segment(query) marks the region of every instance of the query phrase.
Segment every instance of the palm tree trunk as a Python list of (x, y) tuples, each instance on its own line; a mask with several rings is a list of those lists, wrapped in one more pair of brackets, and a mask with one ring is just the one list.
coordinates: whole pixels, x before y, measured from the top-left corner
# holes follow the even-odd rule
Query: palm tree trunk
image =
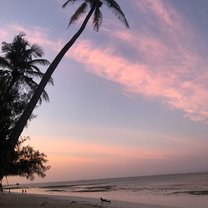
[(19, 120), (16, 124), (10, 136), (10, 144), (14, 147), (18, 140), (25, 126), (41, 95), (52, 74), (66, 53), (73, 45), (80, 35), (81, 35), (85, 28), (90, 18), (94, 11), (95, 7), (95, 4), (90, 10), (80, 28), (78, 31), (71, 39), (61, 50), (55, 58), (47, 70), (42, 79), (40, 83), (35, 91), (33, 96), (28, 104), (27, 108), (25, 110)]

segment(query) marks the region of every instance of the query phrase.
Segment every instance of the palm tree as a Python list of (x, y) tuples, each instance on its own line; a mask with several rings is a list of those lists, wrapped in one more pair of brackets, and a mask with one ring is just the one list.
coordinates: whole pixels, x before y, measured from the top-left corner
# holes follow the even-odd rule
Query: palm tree
[[(16, 123), (19, 119), (31, 98), (35, 89), (36, 89), (38, 85), (35, 81), (39, 78), (42, 78), (44, 74), (40, 70), (38, 67), (41, 65), (47, 65), (51, 64), (45, 59), (42, 59), (43, 53), (42, 49), (38, 45), (34, 44), (30, 45), (28, 41), (24, 39), (24, 34), (20, 33), (19, 35), (15, 36), (12, 43), (2, 42), (2, 48), (3, 56), (0, 56), (0, 180), (1, 180), (10, 161), (14, 152), (13, 145), (11, 148), (9, 139), (12, 131)], [(41, 103), (42, 99), (49, 100), (47, 93), (43, 90), (39, 100)], [(53, 83), (51, 77), (48, 82)], [(30, 120), (32, 117), (30, 115)], [(33, 77), (35, 80), (34, 82)]]
[[(7, 83), (4, 83), (4, 90), (0, 91), (1, 98), (6, 102), (6, 98), (13, 87), (19, 88), (21, 85), (26, 91), (30, 90), (34, 91), (38, 85), (32, 78), (43, 78), (44, 73), (42, 73), (38, 67), (39, 64), (45, 66), (51, 64), (46, 59), (42, 59), (43, 54), (43, 50), (39, 46), (35, 44), (30, 45), (28, 41), (24, 39), (25, 34), (21, 33), (19, 35), (15, 36), (12, 43), (8, 43), (4, 42), (2, 44), (2, 51), (4, 54), (4, 56), (0, 56), (0, 77)], [(48, 95), (44, 89), (42, 95), (40, 98), (40, 103), (42, 99), (49, 100)], [(49, 82), (54, 83), (50, 77)]]
[[(52, 74), (64, 56), (67, 51), (71, 48), (80, 35), (81, 35), (85, 28), (88, 22), (92, 15), (93, 15), (93, 27), (95, 31), (98, 31), (102, 23), (102, 15), (101, 10), (100, 10), (103, 5), (107, 6), (118, 18), (128, 29), (130, 27), (129, 26), (125, 16), (117, 2), (114, 0), (82, 0), (83, 2), (71, 17), (69, 24), (69, 26), (74, 22), (79, 19), (79, 18), (82, 14), (86, 13), (87, 9), (89, 9), (89, 11), (84, 20), (80, 28), (77, 32), (61, 50), (55, 58), (47, 70), (43, 77), (30, 102), (19, 120), (14, 128), (10, 138), (13, 147), (14, 147), (27, 122), (27, 121), (36, 105), (40, 96), (44, 89)], [(68, 5), (78, 2), (80, 2), (80, 0), (67, 0), (63, 5), (62, 7), (64, 8)]]

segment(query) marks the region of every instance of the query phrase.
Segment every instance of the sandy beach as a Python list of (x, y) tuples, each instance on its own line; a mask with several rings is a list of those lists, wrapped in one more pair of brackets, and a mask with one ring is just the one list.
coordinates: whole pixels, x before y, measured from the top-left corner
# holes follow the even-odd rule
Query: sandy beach
[(101, 203), (99, 199), (84, 198), (78, 197), (63, 197), (42, 195), (24, 194), (11, 193), (11, 194), (6, 193), (0, 196), (0, 207), (3, 208), (39, 208), (43, 207), (48, 208), (97, 208), (95, 207), (102, 208), (155, 208), (169, 208), (164, 206), (156, 205), (138, 204), (119, 201), (112, 201), (111, 204), (107, 203)]
[[(45, 183), (27, 184), (4, 186), (4, 194), (0, 194), (0, 208), (13, 207), (22, 208), (30, 207), (34, 208), (43, 207), (51, 208), (49, 207), (86, 208), (98, 207), (103, 208), (181, 208), (207, 208), (208, 206), (207, 196), (208, 184), (208, 173), (193, 173), (191, 174), (179, 174), (165, 175), (121, 178), (99, 179), (79, 181), (64, 181)], [(100, 197), (111, 201), (111, 203), (105, 202), (101, 202)]]

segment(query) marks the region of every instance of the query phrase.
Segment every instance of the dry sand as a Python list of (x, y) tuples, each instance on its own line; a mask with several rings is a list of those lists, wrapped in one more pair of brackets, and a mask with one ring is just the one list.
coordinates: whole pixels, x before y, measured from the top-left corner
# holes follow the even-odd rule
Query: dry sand
[(101, 203), (99, 199), (84, 198), (76, 197), (62, 197), (54, 196), (40, 195), (24, 194), (20, 194), (12, 193), (10, 194), (6, 193), (2, 195), (0, 195), (0, 208), (169, 208), (158, 205), (137, 204), (118, 201), (112, 201), (111, 204), (107, 203)]

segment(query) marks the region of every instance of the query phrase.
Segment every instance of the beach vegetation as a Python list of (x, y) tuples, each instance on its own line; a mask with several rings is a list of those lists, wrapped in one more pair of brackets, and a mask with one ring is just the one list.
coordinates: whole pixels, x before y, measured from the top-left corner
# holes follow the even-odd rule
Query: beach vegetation
[[(42, 49), (36, 44), (31, 44), (23, 37), (26, 35), (22, 33), (14, 37), (13, 42), (9, 43), (3, 42), (2, 45), (2, 54), (4, 54), (0, 56), (0, 180), (6, 175), (6, 171), (8, 168), (8, 164), (11, 164), (14, 160), (15, 149), (19, 144), (19, 140), (16, 141), (16, 143), (12, 143), (10, 136), (13, 129), (17, 121), (18, 121), (31, 98), (34, 91), (38, 85), (37, 78), (41, 78), (43, 75), (38, 66), (44, 66), (50, 64), (46, 59), (42, 59), (43, 53)], [(45, 90), (39, 100), (39, 104), (44, 100), (50, 100)], [(36, 116), (31, 114), (28, 120), (29, 121)], [(52, 79), (50, 79), (49, 83), (53, 83)]]
[(35, 178), (35, 174), (36, 175), (40, 177), (45, 177), (46, 175), (46, 171), (51, 168), (49, 167), (51, 166), (46, 165), (48, 161), (46, 155), (38, 150), (36, 150), (32, 147), (29, 145), (23, 145), (25, 141), (29, 139), (29, 137), (24, 137), (26, 138), (21, 138), (18, 142), (12, 155), (12, 160), (10, 160), (5, 171), (5, 176), (18, 176), (25, 177), (28, 179), (32, 180)]

